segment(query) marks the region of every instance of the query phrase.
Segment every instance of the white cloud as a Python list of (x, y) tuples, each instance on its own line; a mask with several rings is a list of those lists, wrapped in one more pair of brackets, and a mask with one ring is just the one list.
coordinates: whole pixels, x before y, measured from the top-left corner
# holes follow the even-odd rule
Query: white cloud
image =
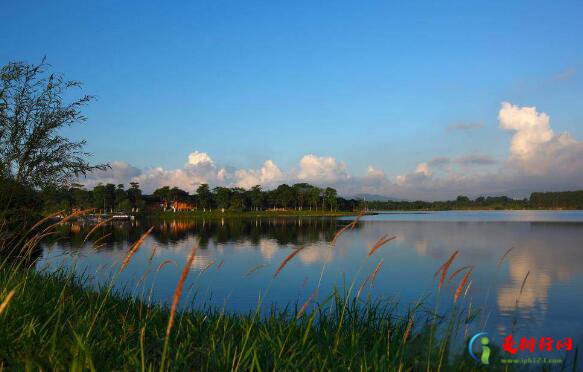
[(208, 153), (195, 151), (188, 155), (186, 164), (182, 168), (174, 169), (155, 168), (139, 169), (125, 162), (113, 162), (110, 170), (92, 173), (84, 182), (88, 188), (98, 183), (122, 183), (127, 184), (131, 181), (139, 182), (147, 193), (164, 185), (177, 186), (192, 193), (200, 183), (248, 188), (258, 184), (268, 189), (282, 183), (308, 182), (316, 185), (336, 187), (342, 195), (370, 193), (400, 198), (429, 200), (452, 198), (460, 194), (475, 196), (485, 194), (504, 194), (523, 197), (534, 191), (578, 189), (583, 186), (583, 142), (578, 141), (567, 133), (557, 134), (551, 128), (549, 115), (539, 111), (534, 107), (521, 107), (504, 101), (499, 112), (499, 128), (512, 133), (508, 159), (499, 161), (486, 154), (463, 154), (452, 157), (439, 156), (417, 164), (415, 171), (402, 173), (393, 178), (388, 176), (381, 170), (369, 165), (362, 176), (352, 175), (348, 172), (346, 164), (330, 156), (305, 155), (300, 158), (298, 164), (287, 171), (280, 169), (273, 160), (266, 160), (258, 169), (235, 169), (217, 165)]
[(214, 166), (214, 162), (210, 156), (207, 153), (195, 151), (188, 155), (188, 163), (186, 164), (193, 166), (199, 166), (203, 165), (208, 166)]
[(268, 186), (281, 181), (285, 178), (283, 173), (272, 160), (267, 160), (260, 169), (256, 170), (251, 169), (249, 170), (237, 170), (235, 173), (235, 184), (240, 187), (247, 188), (257, 185)]
[(339, 162), (334, 158), (329, 156), (327, 157), (319, 157), (311, 154), (301, 157), (299, 164), (299, 170), (297, 173), (297, 179), (304, 181), (322, 183), (331, 183), (351, 178), (347, 171), (346, 164), (343, 162)]
[(550, 119), (548, 115), (544, 113), (538, 113), (535, 107), (520, 107), (503, 101), (502, 106), (499, 112), (499, 125), (502, 129), (514, 132), (511, 142), (510, 152), (511, 156), (520, 159), (525, 159), (533, 155), (539, 146), (549, 142), (554, 138), (554, 134), (550, 126)]

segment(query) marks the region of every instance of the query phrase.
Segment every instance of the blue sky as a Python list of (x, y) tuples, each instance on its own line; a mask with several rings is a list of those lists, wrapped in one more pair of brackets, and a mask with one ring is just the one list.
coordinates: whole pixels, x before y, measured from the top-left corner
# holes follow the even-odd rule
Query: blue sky
[[(237, 169), (257, 169), (271, 159), (288, 179), (297, 179), (301, 171), (300, 159), (309, 154), (338, 161), (346, 177), (327, 180), (350, 192), (372, 192), (407, 195), (407, 191), (393, 187), (396, 177), (416, 172), (418, 165), (438, 157), (458, 158), (471, 155), (484, 155), (496, 162), (468, 172), (477, 177), (507, 169), (513, 132), (500, 130), (498, 117), (502, 101), (521, 107), (536, 107), (537, 113), (548, 113), (554, 133), (568, 132), (577, 142), (583, 137), (583, 2), (410, 2), (406, 4), (394, 2), (236, 2), (60, 1), (14, 1), (3, 5), (4, 16), (0, 28), (0, 63), (17, 60), (35, 63), (46, 55), (55, 70), (84, 83), (85, 91), (99, 97), (87, 110), (88, 124), (71, 129), (67, 134), (88, 139), (88, 149), (96, 161), (123, 162), (136, 168), (135, 175), (156, 166), (168, 170), (184, 168), (188, 155), (196, 151), (210, 155), (213, 165), (234, 175)], [(524, 190), (540, 185), (549, 188), (581, 188), (580, 180), (568, 178), (561, 184), (516, 180), (519, 168), (512, 181), (501, 181), (496, 187), (476, 189), (475, 193)], [(383, 173), (385, 180), (374, 188), (362, 184), (369, 166)], [(423, 186), (437, 197), (446, 196), (444, 182)], [(442, 181), (452, 175), (451, 171), (439, 173)], [(473, 191), (467, 181), (459, 191)], [(426, 173), (437, 178), (438, 170)]]

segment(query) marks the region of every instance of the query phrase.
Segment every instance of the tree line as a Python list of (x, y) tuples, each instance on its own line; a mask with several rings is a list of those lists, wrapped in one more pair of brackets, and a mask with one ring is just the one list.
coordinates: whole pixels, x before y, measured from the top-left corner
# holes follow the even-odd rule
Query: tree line
[(69, 187), (47, 187), (41, 191), (40, 195), (45, 212), (61, 210), (94, 208), (106, 212), (140, 212), (146, 209), (156, 209), (169, 207), (176, 202), (187, 203), (189, 209), (201, 211), (225, 210), (236, 211), (287, 210), (351, 211), (356, 209), (361, 205), (361, 201), (352, 199), (346, 199), (339, 197), (336, 189), (329, 187), (322, 188), (305, 183), (297, 183), (293, 185), (282, 184), (271, 190), (263, 190), (261, 186), (257, 185), (249, 189), (237, 187), (225, 187), (219, 186), (212, 188), (207, 184), (201, 184), (193, 194), (176, 187), (165, 186), (157, 189), (151, 194), (143, 194), (138, 183), (132, 182), (127, 190), (123, 184), (116, 185), (112, 184), (98, 185), (91, 190), (87, 190), (77, 183)]

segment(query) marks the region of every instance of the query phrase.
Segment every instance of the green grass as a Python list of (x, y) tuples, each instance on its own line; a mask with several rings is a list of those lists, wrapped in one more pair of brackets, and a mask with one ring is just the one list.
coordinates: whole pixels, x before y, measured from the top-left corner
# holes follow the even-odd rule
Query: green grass
[[(421, 304), (409, 310), (409, 315), (397, 316), (397, 304), (343, 299), (350, 298), (347, 293), (337, 293), (316, 306), (315, 310), (296, 319), (297, 307), (272, 311), (259, 317), (256, 313), (242, 315), (230, 314), (215, 310), (179, 312), (169, 342), (166, 366), (169, 370), (387, 370), (426, 370), (427, 362), (431, 360), (431, 370), (470, 370), (478, 367), (474, 361), (466, 357), (462, 346), (459, 358), (448, 359), (451, 340), (455, 332), (473, 317), (458, 309), (449, 317), (438, 317), (423, 311)], [(152, 305), (112, 291), (108, 288), (89, 290), (81, 278), (61, 270), (51, 273), (40, 273), (31, 269), (15, 268), (4, 263), (0, 272), (0, 298), (4, 299), (10, 289), (16, 289), (16, 294), (0, 317), (0, 358), (5, 368), (21, 370), (158, 370), (160, 363), (169, 311), (167, 307)], [(404, 342), (410, 318), (414, 320), (410, 333)]]

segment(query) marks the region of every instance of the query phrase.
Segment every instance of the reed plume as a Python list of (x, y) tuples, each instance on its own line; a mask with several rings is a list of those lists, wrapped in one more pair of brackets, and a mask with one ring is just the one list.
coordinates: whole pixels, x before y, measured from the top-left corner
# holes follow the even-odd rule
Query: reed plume
[(109, 234), (106, 234), (97, 239), (93, 244), (95, 248), (95, 245), (108, 237), (109, 237), (113, 234), (111, 233), (107, 233)]
[(365, 209), (362, 209), (357, 216), (354, 221), (353, 221), (349, 224), (345, 226), (336, 233), (331, 242), (331, 246), (335, 246), (337, 240), (343, 233), (349, 229), (353, 229), (359, 222), (361, 218), (365, 213)]
[(185, 282), (188, 276), (191, 267), (195, 257), (198, 246), (197, 242), (193, 247), (181, 274), (174, 293), (170, 311), (170, 315), (166, 331), (166, 337), (169, 337), (173, 326), (176, 311), (178, 303), (182, 294), (184, 282)]
[(471, 274), (473, 270), (473, 267), (470, 267), (470, 268), (466, 273), (463, 278), (460, 282), (456, 291), (454, 295), (454, 303), (457, 302), (458, 299), (462, 292), (462, 291), (466, 284), (468, 279)]
[(439, 290), (442, 286), (444, 281), (447, 275), (448, 270), (450, 266), (453, 262), (459, 252), (457, 249), (448, 259), (448, 260), (444, 262), (436, 272), (434, 275), (436, 277), (441, 270), (442, 274), (438, 285)]
[(381, 268), (384, 262), (384, 258), (382, 258), (378, 263), (374, 270), (371, 274), (370, 276), (370, 280), (371, 286), (374, 285), (377, 275)]
[(522, 295), (528, 276), (529, 278), (530, 271), (528, 271), (525, 277), (522, 282), (520, 290), (520, 295)]
[(406, 344), (407, 340), (412, 328), (413, 324), (413, 316), (410, 317), (410, 318), (403, 336), (403, 342), (402, 340), (403, 345)]
[(129, 250), (126, 256), (123, 261), (121, 266), (120, 271), (121, 272), (126, 268), (134, 254), (135, 254), (143, 242), (146, 238), (151, 232), (154, 228), (153, 226), (137, 240)]
[(305, 246), (303, 246), (303, 247), (292, 250), (294, 251), (288, 255), (282, 262), (274, 274), (274, 279), (280, 273), (290, 260), (294, 258), (297, 254), (305, 248)]
[(91, 234), (101, 226), (113, 220), (114, 218), (115, 217), (110, 217), (112, 218), (107, 219), (96, 224), (89, 232), (85, 237), (83, 241), (82, 245), (85, 244), (85, 243)]
[(497, 267), (498, 268), (500, 267), (504, 260), (508, 255), (514, 248), (515, 247), (512, 247), (506, 251), (502, 257), (498, 260)]
[(15, 293), (15, 289), (12, 289), (7, 295), (0, 305), (0, 315), (4, 312)]
[(168, 259), (159, 264), (156, 271), (158, 272), (166, 265), (170, 263), (177, 265), (175, 261)]
[(298, 319), (304, 314), (307, 309), (309, 305), (317, 295), (318, 291), (318, 288), (316, 288), (303, 305), (298, 313), (297, 312), (296, 319)]
[(453, 273), (451, 275), (448, 280), (449, 281), (450, 281), (461, 272), (471, 267), (471, 266), (467, 265), (469, 266), (464, 266), (458, 269)]
[(247, 277), (249, 276), (258, 270), (266, 266), (265, 264), (260, 264), (254, 267), (253, 267), (246, 272), (244, 276)]
[(392, 240), (396, 239), (396, 236), (388, 237), (388, 235), (386, 234), (379, 239), (370, 250), (368, 254), (368, 258), (369, 257), (373, 254), (382, 246)]

